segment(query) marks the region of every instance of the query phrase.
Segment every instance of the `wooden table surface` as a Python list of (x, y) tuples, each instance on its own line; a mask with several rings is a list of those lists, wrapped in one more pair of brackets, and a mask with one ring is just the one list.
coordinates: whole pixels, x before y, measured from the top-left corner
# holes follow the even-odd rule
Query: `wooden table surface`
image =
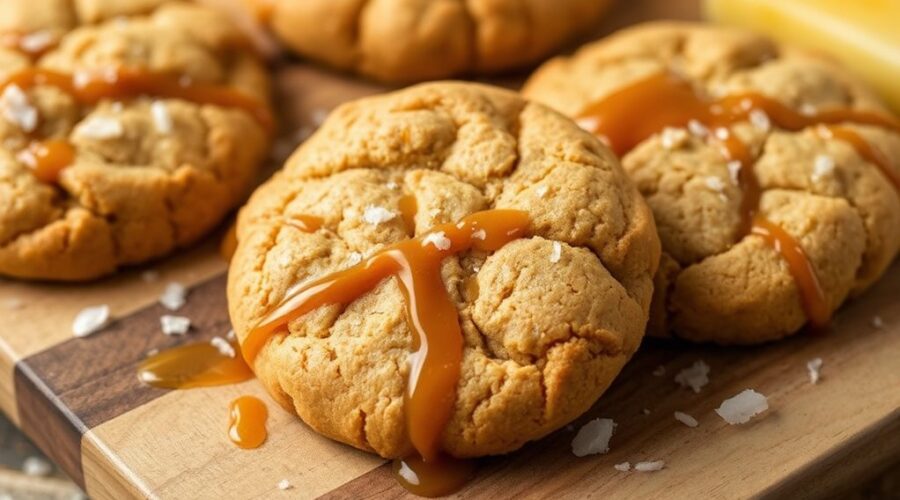
[[(476, 478), (459, 494), (463, 496), (731, 498), (753, 496), (817, 497), (872, 475), (900, 457), (900, 262), (895, 264), (884, 279), (837, 314), (832, 331), (824, 335), (803, 335), (772, 345), (746, 349), (728, 349), (649, 340), (599, 402), (571, 428), (563, 429), (510, 455), (481, 460)], [(239, 385), (169, 392), (140, 385), (135, 376), (136, 365), (151, 350), (224, 335), (229, 329), (224, 293), (225, 265), (216, 255), (217, 234), (203, 244), (180, 255), (91, 284), (61, 285), (0, 281), (0, 408), (92, 497), (229, 498), (270, 497), (396, 498), (408, 496), (391, 478), (385, 460), (321, 438), (275, 404), (270, 404), (269, 439), (260, 449), (246, 451), (232, 446), (225, 435), (228, 401), (241, 394), (269, 398), (255, 379)], [(298, 62), (280, 64), (276, 83), (286, 128), (275, 155), (282, 155), (311, 132), (324, 113), (340, 102), (385, 89)], [(597, 36), (645, 18), (697, 18), (696, 1), (619, 1)], [(182, 339), (161, 334), (158, 318), (166, 312), (156, 300), (170, 280), (192, 287), (186, 306), (177, 313), (192, 319), (193, 331)], [(608, 454), (576, 458), (569, 447), (576, 428), (587, 419), (609, 417), (619, 423)], [(712, 411), (725, 399), (749, 387), (769, 396), (770, 411), (745, 426), (729, 426)], [(107, 329), (83, 340), (71, 338), (71, 321), (81, 308), (108, 303), (116, 320)], [(673, 376), (699, 359), (711, 365), (710, 384), (697, 394), (676, 385)], [(617, 472), (612, 464), (664, 459), (666, 469), (653, 473)], [(816, 356), (824, 360), (821, 383), (812, 386), (807, 378), (806, 362)], [(700, 426), (690, 429), (672, 418), (676, 410), (696, 416)], [(159, 271), (159, 280), (149, 283), (140, 276), (146, 268)], [(514, 77), (496, 82), (514, 87), (522, 79)], [(284, 478), (293, 486), (284, 493), (276, 485)], [(665, 376), (653, 375), (658, 366), (665, 366)], [(15, 299), (22, 307), (2, 309)], [(882, 327), (872, 326), (875, 315), (882, 319)]]

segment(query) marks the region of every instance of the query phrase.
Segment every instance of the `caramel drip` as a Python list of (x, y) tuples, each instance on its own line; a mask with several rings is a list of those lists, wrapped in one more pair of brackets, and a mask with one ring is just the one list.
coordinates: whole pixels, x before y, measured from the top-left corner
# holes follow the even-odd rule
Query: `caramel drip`
[(415, 218), (418, 209), (417, 205), (417, 201), (415, 197), (410, 195), (407, 195), (400, 198), (399, 205), (401, 215), (408, 234), (412, 238), (415, 234)]
[(900, 192), (900, 173), (897, 168), (893, 166), (888, 158), (879, 150), (874, 147), (860, 135), (856, 132), (846, 127), (836, 126), (824, 126), (819, 129), (822, 136), (826, 138), (836, 138), (850, 144), (863, 159), (876, 166), (895, 188)]
[(824, 296), (823, 290), (806, 254), (797, 241), (782, 228), (761, 216), (757, 216), (753, 222), (751, 234), (761, 236), (767, 243), (778, 251), (787, 263), (790, 271), (799, 289), (803, 308), (807, 317), (812, 325), (816, 327), (821, 327), (827, 325), (831, 313)]
[(418, 457), (394, 460), (392, 466), (392, 473), (396, 480), (406, 489), (416, 495), (426, 497), (435, 497), (448, 495), (457, 491), (463, 486), (474, 473), (474, 463), (469, 460), (460, 460), (442, 456), (437, 461), (425, 461)]
[(251, 449), (259, 447), (267, 438), (266, 422), (268, 414), (266, 405), (258, 398), (251, 396), (241, 396), (232, 401), (229, 406), (229, 415), (228, 434), (231, 441), (240, 448)]
[(50, 139), (43, 141), (32, 141), (27, 148), (19, 153), (18, 158), (21, 162), (31, 169), (35, 177), (42, 182), (54, 184), (58, 182), (61, 172), (73, 163), (75, 158), (75, 150), (67, 141), (56, 139)]
[(254, 375), (240, 354), (237, 342), (231, 342), (231, 346), (235, 351), (234, 358), (222, 353), (218, 348), (207, 342), (200, 342), (176, 347), (159, 352), (142, 361), (138, 368), (138, 377), (142, 382), (156, 387), (172, 389), (183, 389), (231, 384), (249, 380)]
[(763, 237), (786, 261), (799, 289), (803, 308), (810, 322), (817, 327), (827, 323), (830, 313), (823, 291), (808, 258), (799, 244), (786, 232), (758, 214), (762, 190), (753, 170), (755, 159), (748, 147), (733, 134), (729, 127), (736, 123), (749, 121), (753, 112), (764, 112), (769, 121), (782, 129), (795, 131), (816, 125), (830, 125), (822, 128), (832, 136), (850, 143), (863, 158), (879, 167), (892, 183), (900, 189), (900, 176), (883, 155), (854, 132), (835, 124), (848, 123), (877, 126), (900, 133), (900, 122), (887, 115), (843, 107), (807, 113), (800, 113), (776, 100), (757, 93), (741, 93), (717, 99), (699, 94), (689, 82), (669, 72), (651, 76), (626, 87), (586, 107), (577, 119), (581, 126), (604, 139), (618, 156), (626, 154), (638, 144), (667, 127), (685, 127), (694, 121), (713, 131), (709, 138), (719, 145), (726, 159), (739, 163), (738, 182), (742, 189), (740, 237), (751, 234)]
[(374, 288), (385, 279), (395, 275), (404, 295), (409, 323), (413, 331), (411, 363), (406, 406), (407, 427), (412, 445), (426, 461), (437, 460), (440, 437), (453, 409), (463, 350), (463, 340), (455, 305), (446, 292), (440, 271), (443, 258), (472, 249), (494, 251), (511, 241), (523, 237), (531, 221), (525, 211), (497, 209), (480, 212), (467, 216), (458, 223), (437, 226), (427, 235), (390, 245), (353, 267), (295, 286), (277, 306), (249, 333), (242, 346), (245, 358), (251, 366), (259, 351), (274, 335), (286, 333), (288, 323), (319, 307), (330, 304), (348, 304)]
[(251, 115), (264, 128), (270, 133), (274, 127), (274, 120), (267, 106), (255, 98), (228, 87), (224, 86), (194, 82), (188, 79), (166, 74), (155, 73), (131, 68), (112, 68), (103, 71), (81, 72), (72, 75), (38, 67), (30, 67), (12, 74), (0, 86), (0, 91), (13, 83), (23, 89), (44, 85), (56, 87), (71, 95), (77, 100), (86, 104), (94, 104), (104, 99), (122, 100), (145, 96), (179, 99), (205, 105), (212, 105), (242, 109)]

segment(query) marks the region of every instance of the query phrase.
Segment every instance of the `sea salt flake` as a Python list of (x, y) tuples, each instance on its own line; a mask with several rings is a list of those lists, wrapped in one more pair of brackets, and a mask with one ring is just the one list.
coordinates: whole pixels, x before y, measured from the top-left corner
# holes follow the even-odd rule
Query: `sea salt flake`
[(809, 377), (810, 383), (816, 385), (821, 377), (820, 373), (823, 362), (822, 358), (817, 358), (812, 359), (808, 361), (806, 365)]
[(162, 333), (169, 336), (176, 335), (185, 335), (190, 329), (191, 322), (189, 318), (181, 316), (164, 315), (160, 317), (160, 324)]
[(733, 425), (746, 423), (753, 417), (767, 410), (768, 408), (767, 397), (751, 389), (747, 389), (731, 398), (727, 399), (723, 401), (719, 408), (715, 410), (726, 422)]
[(293, 487), (292, 486), (290, 482), (286, 479), (282, 479), (277, 485), (278, 489), (284, 491), (289, 489)]
[(451, 247), (452, 243), (450, 239), (446, 237), (446, 235), (443, 231), (439, 231), (427, 235), (422, 241), (422, 245), (426, 247), (429, 243), (434, 246), (439, 250), (447, 250)]
[(621, 472), (626, 472), (630, 471), (631, 467), (631, 466), (630, 462), (625, 462), (617, 464), (614, 465), (614, 469)]
[(835, 162), (829, 155), (820, 154), (815, 157), (813, 167), (813, 171), (811, 177), (813, 182), (817, 182), (834, 171), (835, 167)]
[(702, 388), (708, 384), (709, 380), (708, 376), (710, 368), (704, 361), (700, 360), (694, 363), (691, 367), (681, 370), (675, 377), (675, 382), (684, 387), (691, 388), (695, 393), (699, 393)]
[(393, 181), (390, 181), (386, 183), (386, 186), (388, 189), (395, 190), (399, 189), (399, 187), (398, 183)]
[(34, 456), (29, 456), (23, 461), (22, 472), (26, 475), (39, 477), (48, 476), (52, 471), (52, 465), (46, 460), (40, 457)]
[(362, 261), (363, 257), (362, 253), (356, 252), (351, 252), (347, 259), (347, 264), (350, 266), (354, 266), (358, 264)]
[(38, 110), (32, 106), (26, 94), (18, 85), (10, 84), (4, 90), (0, 98), (0, 106), (2, 106), (2, 113), (4, 118), (11, 123), (17, 126), (23, 131), (28, 133), (32, 132), (37, 128), (38, 120)]
[(722, 193), (726, 186), (725, 182), (721, 178), (713, 176), (708, 176), (704, 181), (706, 186), (710, 189), (718, 193)]
[(162, 101), (154, 101), (151, 105), (151, 112), (155, 128), (160, 134), (168, 134), (172, 132), (173, 128), (173, 124), (166, 103)]
[(877, 315), (873, 317), (871, 322), (873, 327), (880, 329), (883, 328), (884, 324), (883, 319), (879, 316)]
[(730, 131), (727, 128), (723, 127), (719, 127), (715, 129), (715, 133), (714, 134), (716, 138), (722, 141), (724, 141), (728, 139), (730, 135)]
[(92, 116), (79, 124), (76, 129), (76, 134), (85, 137), (102, 140), (105, 139), (112, 139), (120, 137), (124, 134), (124, 127), (120, 121), (112, 117), (96, 116)]
[(552, 249), (550, 257), (550, 263), (557, 263), (560, 261), (562, 248), (560, 242), (554, 241), (552, 245)]
[(22, 37), (19, 42), (20, 47), (27, 52), (34, 53), (38, 53), (48, 48), (56, 42), (56, 37), (52, 32), (45, 30), (35, 31)]
[(758, 109), (754, 109), (749, 112), (749, 119), (752, 125), (758, 129), (764, 132), (768, 132), (771, 128), (771, 122), (767, 114), (762, 110)]
[(647, 408), (644, 408), (642, 411), (643, 414), (645, 415), (649, 415), (651, 414), (651, 410)]
[(649, 461), (639, 462), (634, 465), (634, 470), (640, 472), (652, 472), (662, 470), (665, 466), (665, 462), (661, 460), (656, 461)]
[(108, 305), (103, 305), (88, 307), (80, 311), (76, 316), (72, 325), (72, 330), (75, 337), (85, 337), (98, 331), (107, 325), (109, 321), (110, 313)]
[(573, 454), (578, 457), (582, 457), (593, 454), (601, 454), (609, 451), (609, 442), (616, 426), (615, 422), (611, 419), (603, 418), (598, 418), (590, 421), (580, 428), (573, 440), (571, 444)]
[(665, 367), (663, 365), (659, 365), (653, 370), (652, 375), (657, 377), (661, 377), (665, 375), (666, 371)]
[(177, 282), (172, 282), (167, 285), (159, 299), (160, 304), (168, 310), (175, 311), (181, 308), (186, 303), (187, 289), (181, 284)]
[(371, 206), (366, 207), (363, 214), (363, 220), (369, 224), (376, 225), (387, 222), (395, 218), (396, 214), (382, 207), (370, 205)]
[(670, 150), (675, 149), (683, 145), (687, 140), (689, 136), (688, 132), (684, 128), (665, 127), (662, 132), (660, 138), (661, 143), (664, 148)]
[(548, 186), (544, 185), (538, 185), (536, 188), (536, 193), (539, 198), (544, 198), (548, 191)]
[(230, 329), (226, 334), (225, 338), (230, 341), (233, 341), (237, 339), (236, 334), (234, 330)]
[(482, 241), (486, 239), (486, 232), (484, 229), (480, 229), (475, 231), (472, 233), (472, 238), (475, 239), (482, 240)]
[(728, 170), (730, 179), (734, 185), (740, 185), (740, 180), (739, 176), (742, 168), (742, 163), (738, 160), (732, 160), (727, 163), (726, 167)]
[(677, 410), (674, 414), (674, 418), (685, 425), (689, 427), (693, 428), (698, 426), (698, 421), (692, 416)]
[(217, 349), (220, 354), (227, 357), (234, 358), (236, 354), (234, 347), (224, 338), (218, 336), (214, 336), (214, 337), (210, 339), (210, 344)]
[(688, 122), (688, 129), (693, 136), (700, 137), (706, 137), (709, 133), (707, 127), (697, 120), (693, 119)]

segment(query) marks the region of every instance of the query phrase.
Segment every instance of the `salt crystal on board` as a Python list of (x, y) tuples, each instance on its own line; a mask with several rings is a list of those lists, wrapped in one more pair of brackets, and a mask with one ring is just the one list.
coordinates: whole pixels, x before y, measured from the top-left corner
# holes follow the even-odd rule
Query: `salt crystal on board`
[(768, 408), (767, 397), (751, 389), (746, 389), (732, 398), (726, 399), (715, 411), (719, 415), (727, 422), (733, 425), (746, 423), (753, 417), (767, 410)]
[(72, 325), (72, 330), (75, 337), (85, 337), (98, 331), (108, 324), (110, 313), (108, 305), (102, 305), (90, 307), (81, 310), (75, 318)]
[(177, 282), (172, 282), (167, 285), (159, 299), (160, 304), (170, 311), (175, 311), (181, 308), (186, 302), (187, 289), (181, 284)]
[(685, 425), (689, 427), (693, 428), (698, 426), (698, 421), (693, 417), (685, 413), (678, 411), (674, 412), (674, 418)]
[(227, 340), (219, 336), (215, 336), (210, 340), (210, 344), (218, 350), (220, 354), (227, 357), (234, 358), (236, 355), (235, 349), (233, 347)]
[(639, 462), (634, 465), (634, 470), (640, 472), (650, 472), (662, 470), (665, 466), (665, 462), (661, 460), (656, 461), (649, 461)]
[(872, 318), (872, 326), (878, 329), (883, 328), (884, 324), (883, 319), (879, 316), (877, 315)]
[(580, 428), (573, 440), (571, 444), (573, 454), (578, 457), (583, 457), (588, 455), (605, 453), (609, 451), (609, 442), (616, 425), (612, 419), (602, 418), (598, 418), (590, 421)]
[(282, 479), (277, 485), (278, 489), (284, 491), (290, 489), (292, 486), (290, 482), (286, 479)]
[(807, 368), (811, 385), (812, 384), (817, 384), (821, 377), (820, 372), (823, 362), (822, 358), (817, 358), (810, 359), (807, 363)]
[(23, 462), (22, 471), (25, 475), (42, 477), (47, 476), (52, 472), (52, 466), (48, 461), (36, 456), (28, 456)]
[(164, 315), (160, 317), (160, 323), (161, 329), (164, 334), (169, 336), (176, 335), (184, 335), (189, 331), (191, 323), (189, 318), (181, 316)]
[(615, 469), (622, 472), (626, 472), (630, 471), (631, 467), (631, 466), (630, 462), (624, 462), (622, 463), (616, 464), (614, 465), (614, 469)]
[(700, 360), (694, 363), (691, 367), (681, 370), (675, 377), (675, 382), (682, 386), (691, 388), (695, 393), (699, 393), (702, 387), (708, 384), (709, 380), (708, 375), (710, 368), (704, 361)]

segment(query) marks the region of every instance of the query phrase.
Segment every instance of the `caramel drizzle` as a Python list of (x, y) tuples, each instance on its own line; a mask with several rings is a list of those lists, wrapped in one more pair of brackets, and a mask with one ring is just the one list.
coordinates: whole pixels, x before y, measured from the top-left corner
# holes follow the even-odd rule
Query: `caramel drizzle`
[(509, 242), (524, 236), (530, 223), (527, 213), (523, 211), (497, 209), (473, 213), (456, 224), (439, 225), (426, 235), (390, 245), (357, 265), (298, 285), (289, 291), (284, 300), (249, 333), (242, 346), (245, 359), (251, 365), (261, 349), (273, 336), (286, 334), (288, 323), (319, 307), (331, 304), (347, 304), (373, 289), (387, 278), (395, 276), (405, 298), (408, 321), (414, 332), (406, 404), (407, 429), (413, 446), (425, 461), (435, 461), (438, 456), (441, 435), (452, 412), (461, 366), (464, 343), (455, 305), (447, 293), (440, 272), (442, 259), (469, 250), (495, 251)]
[(262, 400), (252, 396), (241, 396), (232, 401), (229, 406), (229, 415), (228, 434), (231, 441), (240, 448), (251, 449), (261, 446), (267, 438), (266, 422), (268, 415), (267, 407)]
[(171, 389), (184, 389), (233, 384), (253, 378), (253, 373), (240, 354), (237, 342), (230, 342), (236, 356), (225, 355), (215, 346), (207, 342), (199, 342), (167, 349), (150, 356), (140, 363), (138, 370), (138, 377), (141, 382), (155, 387)]
[[(224, 86), (194, 82), (187, 79), (130, 68), (113, 68), (105, 71), (79, 72), (73, 75), (42, 68), (30, 67), (13, 74), (0, 84), (0, 93), (12, 84), (24, 90), (43, 85), (59, 88), (84, 104), (95, 104), (104, 99), (122, 100), (145, 96), (186, 100), (204, 105), (238, 108), (248, 113), (270, 134), (274, 128), (274, 119), (265, 104), (250, 96)], [(20, 154), (20, 160), (34, 170), (36, 177), (44, 182), (57, 183), (62, 170), (71, 165), (75, 158), (75, 151), (72, 146), (59, 139), (33, 140), (28, 148)]]
[[(878, 126), (900, 133), (900, 123), (890, 117), (876, 113), (843, 108), (823, 110), (808, 114), (798, 112), (778, 101), (757, 93), (742, 93), (714, 99), (699, 95), (689, 82), (671, 73), (660, 73), (636, 82), (586, 107), (577, 119), (581, 126), (605, 140), (617, 155), (622, 156), (646, 139), (668, 127), (684, 127), (695, 121), (713, 130), (712, 141), (717, 141), (726, 159), (739, 162), (738, 182), (742, 189), (740, 237), (750, 234), (760, 236), (784, 258), (799, 289), (803, 308), (809, 321), (817, 327), (827, 323), (830, 313), (822, 288), (808, 258), (798, 243), (782, 229), (757, 214), (762, 191), (753, 170), (755, 159), (746, 145), (727, 128), (736, 123), (748, 121), (755, 110), (763, 111), (772, 123), (783, 129), (795, 131), (814, 125), (848, 123)], [(881, 154), (854, 132), (843, 127), (831, 126), (825, 129), (833, 136), (850, 143), (864, 159), (876, 165), (894, 185), (900, 187), (898, 175)]]

